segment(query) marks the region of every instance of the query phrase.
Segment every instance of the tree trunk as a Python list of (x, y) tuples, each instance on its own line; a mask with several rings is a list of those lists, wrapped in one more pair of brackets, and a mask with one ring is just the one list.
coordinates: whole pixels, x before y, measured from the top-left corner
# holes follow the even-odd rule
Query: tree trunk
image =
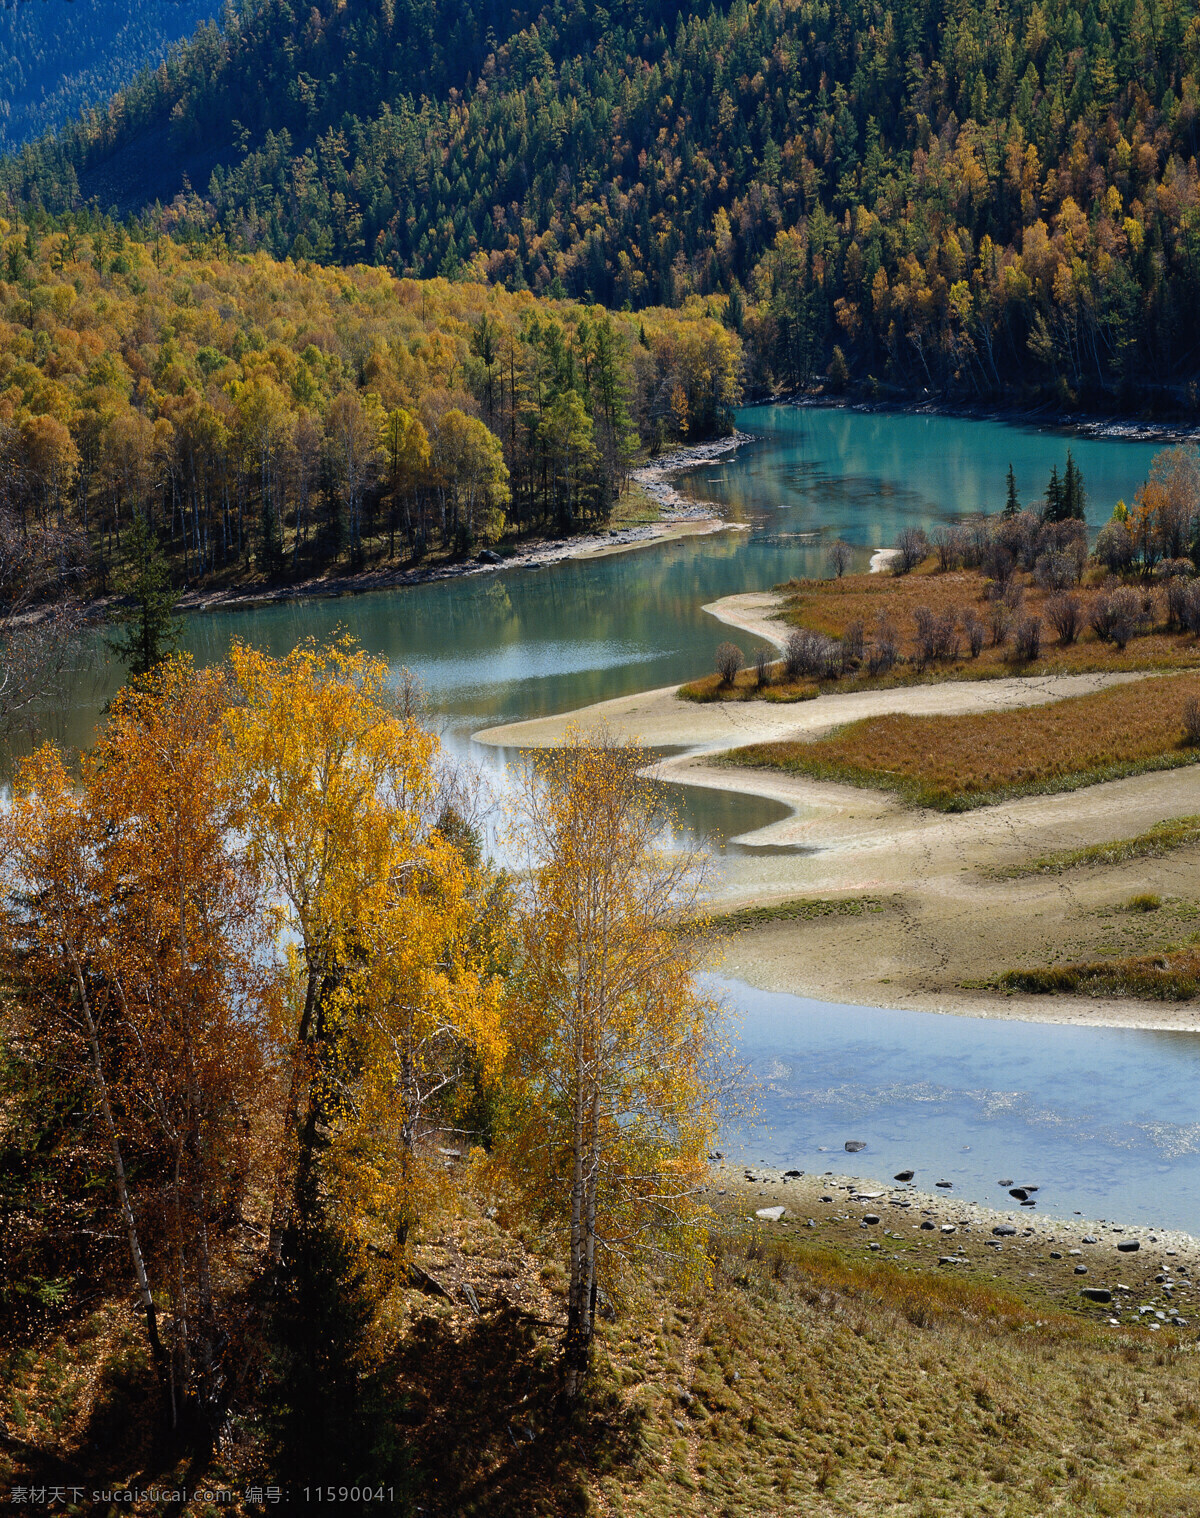
[(68, 951), (85, 1022), (92, 1063), (92, 1078), (98, 1095), (105, 1128), (109, 1143), (120, 1209), (127, 1231), (131, 1258), (146, 1322), (148, 1337), (157, 1374), (161, 1383), (164, 1379), (165, 1356), (159, 1335), (156, 1308), (140, 1244), (135, 1217), (131, 1205), (119, 1139), (111, 1107), (100, 1048), (98, 1033), (81, 968), (74, 952)]

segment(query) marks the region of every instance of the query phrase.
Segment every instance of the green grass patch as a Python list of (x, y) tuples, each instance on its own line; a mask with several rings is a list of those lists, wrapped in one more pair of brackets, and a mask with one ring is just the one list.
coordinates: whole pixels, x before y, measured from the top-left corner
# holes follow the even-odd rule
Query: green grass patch
[(1058, 874), (1078, 867), (1115, 865), (1143, 857), (1160, 857), (1176, 849), (1200, 842), (1200, 816), (1192, 815), (1180, 818), (1164, 820), (1143, 833), (1113, 842), (1047, 854), (1027, 863), (1008, 866), (989, 872), (994, 879), (1013, 879), (1035, 874)]
[(1136, 999), (1166, 1001), (1191, 1001), (1200, 991), (1200, 950), (1192, 946), (1151, 955), (1131, 956), (1115, 960), (1087, 962), (1037, 969), (1008, 971), (995, 982), (1000, 989), (1033, 994), (1074, 994), (1099, 997), (1131, 997)]
[(719, 931), (735, 931), (763, 926), (776, 922), (810, 920), (827, 917), (861, 916), (868, 913), (878, 913), (884, 911), (884, 903), (879, 898), (857, 897), (822, 899), (798, 898), (770, 905), (743, 908), (717, 915), (709, 919), (712, 926)]

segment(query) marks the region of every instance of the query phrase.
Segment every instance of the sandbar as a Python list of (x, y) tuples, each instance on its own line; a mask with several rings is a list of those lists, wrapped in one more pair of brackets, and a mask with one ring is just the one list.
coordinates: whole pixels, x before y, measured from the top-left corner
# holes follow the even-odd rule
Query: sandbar
[[(726, 947), (721, 969), (763, 989), (787, 991), (827, 1001), (1050, 1022), (1200, 1031), (1200, 1002), (1146, 1002), (1115, 998), (1003, 994), (982, 984), (1007, 970), (1146, 952), (1191, 938), (1200, 923), (1200, 845), (1161, 856), (1002, 880), (992, 872), (1056, 852), (1135, 836), (1163, 819), (1200, 813), (1200, 775), (1193, 767), (1135, 776), (1057, 795), (1033, 796), (952, 815), (907, 806), (891, 794), (713, 762), (731, 748), (754, 742), (818, 736), (843, 723), (883, 712), (966, 713), (1042, 704), (1144, 676), (1134, 673), (1093, 673), (959, 681), (830, 695), (794, 704), (751, 702), (697, 704), (679, 700), (672, 685), (573, 711), (478, 732), (481, 743), (523, 748), (555, 746), (569, 729), (604, 726), (651, 746), (684, 749), (652, 767), (663, 781), (773, 799), (791, 808), (787, 817), (739, 837), (717, 865), (713, 904), (719, 912), (806, 898), (867, 898), (871, 908), (860, 915), (777, 921), (739, 932)], [(776, 598), (742, 595), (706, 607), (719, 620), (779, 644)], [(1162, 897), (1160, 911), (1130, 912), (1125, 903), (1142, 892)]]

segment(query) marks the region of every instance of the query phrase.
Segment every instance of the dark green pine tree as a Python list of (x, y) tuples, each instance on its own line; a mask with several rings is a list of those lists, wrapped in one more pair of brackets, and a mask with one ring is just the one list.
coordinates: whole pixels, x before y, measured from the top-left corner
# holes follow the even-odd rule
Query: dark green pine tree
[(1014, 470), (1010, 461), (1007, 474), (1007, 488), (1006, 503), (1002, 514), (1007, 518), (1011, 518), (1019, 514), (1021, 507), (1016, 485)]
[(1066, 468), (1063, 481), (1062, 496), (1062, 519), (1085, 520), (1086, 498), (1082, 474), (1074, 460), (1072, 454), (1068, 451)]
[(1063, 520), (1064, 516), (1063, 504), (1063, 488), (1056, 465), (1052, 470), (1045, 494), (1045, 502), (1042, 515), (1045, 522), (1057, 522)]
[(125, 663), (131, 676), (143, 676), (177, 650), (181, 624), (175, 613), (179, 593), (171, 587), (169, 567), (151, 527), (142, 514), (138, 513), (127, 539), (130, 561), (121, 589), (135, 601), (132, 609), (125, 615), (125, 628), (109, 646)]

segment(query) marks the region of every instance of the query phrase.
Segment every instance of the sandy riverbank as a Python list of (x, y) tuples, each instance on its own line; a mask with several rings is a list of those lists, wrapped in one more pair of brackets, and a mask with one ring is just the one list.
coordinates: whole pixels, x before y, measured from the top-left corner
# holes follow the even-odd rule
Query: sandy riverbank
[[(1156, 950), (1195, 933), (1200, 886), (1200, 846), (1162, 856), (1003, 881), (990, 873), (1051, 853), (1134, 836), (1166, 818), (1200, 812), (1200, 782), (1193, 768), (1153, 773), (1057, 795), (1035, 796), (956, 815), (911, 809), (889, 794), (759, 770), (736, 770), (712, 760), (742, 743), (817, 736), (840, 723), (884, 712), (963, 713), (1042, 704), (1141, 676), (1089, 674), (971, 681), (832, 695), (797, 704), (680, 702), (672, 686), (606, 702), (573, 713), (490, 729), (477, 735), (481, 742), (513, 747), (553, 746), (571, 726), (607, 725), (648, 745), (686, 749), (655, 767), (663, 780), (777, 800), (789, 815), (740, 838), (741, 851), (724, 855), (714, 896), (718, 911), (777, 904), (796, 898), (870, 898), (870, 913), (772, 921), (738, 934), (728, 946), (723, 969), (763, 989), (788, 991), (828, 1001), (1042, 1021), (1200, 1031), (1200, 1004), (1000, 994), (978, 986), (1006, 970)], [(706, 608), (723, 621), (774, 641), (780, 636), (770, 596), (738, 596)], [(1147, 891), (1163, 898), (1159, 911), (1128, 911), (1129, 898)]]

